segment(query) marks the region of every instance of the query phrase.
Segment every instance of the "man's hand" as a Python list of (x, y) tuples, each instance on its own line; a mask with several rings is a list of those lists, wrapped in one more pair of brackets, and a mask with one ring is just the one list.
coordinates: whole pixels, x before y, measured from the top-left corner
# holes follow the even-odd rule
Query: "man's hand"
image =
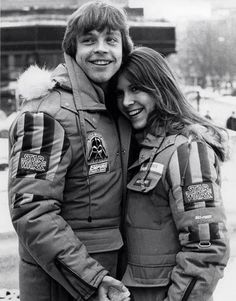
[(123, 285), (123, 283), (116, 279), (109, 276), (105, 276), (102, 281), (98, 289), (98, 297), (99, 301), (109, 301), (107, 300), (116, 301), (130, 301), (130, 293), (128, 289)]

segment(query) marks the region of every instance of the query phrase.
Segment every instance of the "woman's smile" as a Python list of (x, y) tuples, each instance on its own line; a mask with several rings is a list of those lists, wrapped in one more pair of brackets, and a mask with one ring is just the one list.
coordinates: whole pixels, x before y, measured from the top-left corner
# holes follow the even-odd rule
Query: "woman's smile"
[(130, 120), (134, 129), (139, 130), (143, 129), (146, 127), (149, 114), (154, 110), (155, 106), (155, 101), (154, 97), (150, 94), (141, 90), (139, 87), (133, 85), (124, 75), (120, 75), (118, 80), (117, 91), (117, 98), (119, 110)]

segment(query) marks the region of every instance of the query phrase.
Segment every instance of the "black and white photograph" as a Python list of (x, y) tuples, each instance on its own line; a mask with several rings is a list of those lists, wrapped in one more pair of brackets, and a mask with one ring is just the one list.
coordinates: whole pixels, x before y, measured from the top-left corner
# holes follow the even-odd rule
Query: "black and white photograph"
[(235, 280), (236, 264), (236, 96), (236, 0), (0, 0), (1, 75), (0, 96), (0, 300), (25, 301), (229, 301), (236, 300)]

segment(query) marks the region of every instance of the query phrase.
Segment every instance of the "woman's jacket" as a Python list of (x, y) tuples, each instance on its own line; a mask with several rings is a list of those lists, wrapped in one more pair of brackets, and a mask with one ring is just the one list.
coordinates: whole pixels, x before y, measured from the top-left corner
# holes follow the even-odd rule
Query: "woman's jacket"
[(166, 287), (167, 293), (166, 301), (208, 301), (219, 279), (223, 276), (223, 272), (229, 257), (229, 246), (226, 229), (226, 219), (220, 191), (221, 180), (218, 157), (212, 147), (202, 139), (190, 137), (189, 139), (182, 135), (173, 135), (165, 137), (155, 137), (148, 134), (141, 144), (141, 150), (138, 160), (129, 168), (132, 178), (128, 185), (128, 197), (126, 221), (126, 236), (128, 252), (128, 265), (123, 279), (124, 285), (138, 287)]

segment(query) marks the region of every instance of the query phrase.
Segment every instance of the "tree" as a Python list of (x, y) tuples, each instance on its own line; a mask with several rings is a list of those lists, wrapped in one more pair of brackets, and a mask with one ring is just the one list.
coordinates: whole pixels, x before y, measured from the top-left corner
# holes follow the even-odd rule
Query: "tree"
[(215, 88), (220, 82), (227, 81), (233, 82), (236, 77), (236, 58), (235, 54), (236, 44), (236, 18), (232, 18), (213, 20), (190, 21), (186, 23), (177, 24), (176, 28), (177, 44), (177, 54), (171, 56), (169, 59), (174, 66), (178, 73), (183, 79), (185, 84), (198, 84), (204, 87), (210, 84)]

